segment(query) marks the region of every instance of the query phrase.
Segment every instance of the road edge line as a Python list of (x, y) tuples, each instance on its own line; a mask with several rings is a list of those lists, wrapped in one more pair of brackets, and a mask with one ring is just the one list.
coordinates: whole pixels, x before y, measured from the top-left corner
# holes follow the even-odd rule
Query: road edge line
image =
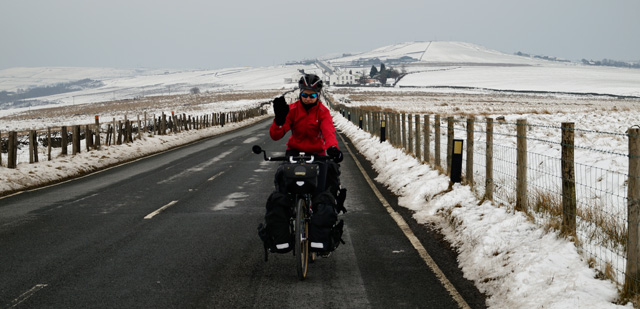
[(418, 252), (422, 259), (433, 272), (444, 287), (458, 304), (460, 308), (470, 308), (470, 307), (439, 267), (428, 253), (426, 249), (412, 231), (400, 214), (395, 211), (377, 188), (370, 177), (368, 175), (359, 161), (353, 153), (343, 137), (339, 134), (335, 134), (339, 136), (345, 146), (367, 182), (377, 197), (414, 247)]

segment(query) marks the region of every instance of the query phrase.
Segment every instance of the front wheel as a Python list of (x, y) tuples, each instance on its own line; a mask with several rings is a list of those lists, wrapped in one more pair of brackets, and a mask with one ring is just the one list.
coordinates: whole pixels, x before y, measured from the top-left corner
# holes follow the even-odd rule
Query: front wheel
[(301, 281), (306, 278), (309, 258), (308, 241), (308, 223), (305, 216), (306, 204), (305, 199), (298, 199), (296, 206), (296, 220), (294, 225), (295, 237), (295, 245), (296, 267), (298, 277)]

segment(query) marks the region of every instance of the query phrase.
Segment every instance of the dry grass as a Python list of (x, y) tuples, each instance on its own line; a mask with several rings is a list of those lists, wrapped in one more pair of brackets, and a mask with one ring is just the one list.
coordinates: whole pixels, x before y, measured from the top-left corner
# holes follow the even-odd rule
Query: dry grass
[[(591, 229), (591, 233), (586, 236), (591, 240), (596, 240), (602, 243), (604, 239), (611, 244), (618, 245), (626, 247), (627, 241), (627, 229), (624, 223), (619, 222), (615, 217), (602, 212), (603, 205), (581, 205), (581, 207), (577, 207), (576, 212), (577, 217), (586, 222), (593, 224), (598, 229)], [(563, 209), (562, 204), (562, 196), (544, 191), (534, 192), (535, 196), (535, 201), (533, 207), (534, 212), (545, 215), (548, 219), (545, 223), (545, 229), (560, 231), (562, 224)], [(574, 235), (564, 235), (570, 238), (576, 237)]]
[(150, 110), (165, 110), (169, 111), (173, 110), (178, 111), (184, 110), (197, 111), (204, 108), (204, 105), (219, 102), (247, 100), (269, 100), (278, 95), (280, 91), (239, 91), (237, 92), (215, 92), (203, 93), (195, 95), (189, 94), (182, 95), (160, 96), (147, 97), (136, 99), (119, 100), (66, 106), (53, 107), (27, 111), (0, 118), (0, 121), (14, 121), (35, 120), (43, 118), (68, 118), (86, 115), (89, 120), (94, 115), (110, 115), (127, 113), (132, 114), (140, 114)]
[[(627, 244), (627, 228), (624, 222), (619, 222), (616, 218), (601, 211), (603, 209), (602, 205), (592, 204), (594, 205), (585, 205), (577, 209), (577, 215), (583, 220), (589, 222), (598, 227), (597, 229), (591, 229), (591, 233), (587, 236), (592, 240), (597, 240), (601, 242), (607, 241), (613, 245), (619, 245), (626, 248)], [(603, 240), (603, 235), (605, 239)]]
[(460, 93), (438, 92), (432, 90), (403, 89), (403, 91), (390, 91), (386, 89), (332, 88), (330, 92), (345, 97), (353, 103), (360, 106), (371, 104), (379, 105), (383, 109), (390, 107), (397, 111), (404, 112), (449, 115), (467, 114), (472, 113), (493, 115), (506, 113), (511, 114), (536, 114), (545, 115), (559, 113), (583, 112), (604, 110), (609, 111), (640, 111), (640, 100), (632, 98), (625, 99), (602, 96), (572, 96), (531, 94), (523, 93)]
[(537, 213), (542, 213), (551, 216), (562, 216), (562, 202), (560, 197), (549, 192), (545, 191), (535, 191), (535, 200), (533, 210)]

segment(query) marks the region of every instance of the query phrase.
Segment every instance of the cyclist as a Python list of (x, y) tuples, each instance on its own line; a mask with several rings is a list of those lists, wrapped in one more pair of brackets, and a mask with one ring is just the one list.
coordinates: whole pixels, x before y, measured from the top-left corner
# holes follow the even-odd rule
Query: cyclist
[[(269, 131), (272, 139), (277, 141), (283, 138), (289, 130), (293, 132), (287, 143), (286, 156), (295, 156), (302, 152), (308, 155), (326, 155), (332, 158), (334, 162), (328, 162), (322, 166), (318, 180), (318, 188), (315, 195), (318, 199), (314, 206), (321, 207), (314, 210), (311, 222), (312, 227), (316, 223), (325, 227), (321, 234), (326, 234), (327, 226), (332, 232), (332, 236), (339, 240), (342, 233), (342, 220), (339, 225), (333, 226), (337, 220), (337, 211), (346, 211), (343, 205), (346, 194), (346, 189), (340, 189), (339, 173), (339, 167), (338, 163), (342, 161), (343, 155), (339, 149), (332, 117), (327, 107), (323, 105), (319, 98), (324, 83), (316, 74), (303, 74), (298, 83), (300, 92), (298, 101), (288, 106), (284, 96), (276, 98), (273, 102), (275, 116)], [(285, 243), (277, 244), (283, 241), (284, 223), (288, 228), (288, 217), (286, 198), (281, 196), (287, 192), (275, 192), (269, 197), (265, 218), (267, 224), (264, 232), (259, 226), (259, 233), (267, 247), (266, 234), (280, 234), (274, 236), (275, 245), (278, 246), (276, 252), (286, 252), (290, 250)], [(282, 191), (284, 179), (280, 168), (276, 174), (276, 186)], [(324, 252), (333, 250), (338, 244), (333, 240), (331, 248), (319, 248)], [(330, 193), (331, 198), (327, 197), (326, 192)], [(280, 233), (273, 229), (280, 229)], [(312, 230), (312, 239), (314, 234)]]
[(298, 101), (289, 106), (286, 102), (284, 96), (276, 98), (273, 103), (275, 117), (270, 128), (270, 135), (273, 140), (280, 140), (291, 129), (292, 134), (287, 143), (287, 151), (286, 156), (295, 155), (300, 152), (304, 152), (308, 154), (327, 155), (332, 157), (337, 164), (342, 160), (342, 154), (338, 147), (332, 117), (328, 109), (320, 101), (319, 96), (323, 86), (323, 81), (315, 74), (306, 74), (299, 79), (300, 96)]

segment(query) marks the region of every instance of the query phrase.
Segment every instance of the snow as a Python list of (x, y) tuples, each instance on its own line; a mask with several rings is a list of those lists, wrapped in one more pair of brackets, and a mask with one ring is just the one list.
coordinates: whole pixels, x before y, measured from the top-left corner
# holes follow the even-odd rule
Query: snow
[(52, 104), (31, 107), (0, 110), (0, 117), (6, 116), (28, 110), (47, 108), (53, 106), (66, 106), (115, 100), (122, 100), (138, 98), (142, 97), (189, 93), (191, 88), (196, 87), (202, 92), (238, 91), (242, 90), (291, 89), (298, 85), (293, 83), (285, 83), (285, 78), (289, 78), (299, 75), (299, 69), (311, 73), (320, 73), (317, 68), (309, 66), (277, 66), (257, 68), (247, 67), (212, 70), (185, 71), (145, 70), (126, 70), (108, 69), (101, 73), (101, 69), (91, 68), (17, 68), (0, 70), (0, 91), (15, 91), (19, 88), (25, 88), (29, 86), (43, 86), (61, 82), (75, 81), (85, 78), (97, 79), (105, 84), (101, 87), (35, 98), (40, 101), (45, 101)]
[(414, 218), (422, 224), (434, 224), (440, 228), (451, 243), (458, 248), (460, 265), (466, 278), (473, 281), (480, 291), (488, 295), (487, 306), (494, 308), (604, 308), (623, 307), (614, 304), (617, 297), (616, 285), (609, 281), (595, 279), (596, 274), (579, 254), (573, 243), (530, 223), (522, 213), (513, 213), (488, 202), (480, 205), (468, 186), (454, 185), (452, 191), (442, 194), (447, 188), (449, 179), (403, 152), (357, 128), (338, 113), (334, 113), (335, 126), (349, 137), (358, 151), (364, 154), (379, 174), (376, 180), (386, 186), (399, 197), (399, 205), (415, 211)]
[(558, 64), (543, 66), (504, 66), (486, 67), (472, 66), (417, 72), (406, 76), (398, 83), (398, 87), (462, 87), (503, 90), (575, 93), (593, 93), (640, 97), (640, 70), (636, 69), (613, 68), (609, 67), (589, 67), (581, 65), (570, 65)]
[[(75, 155), (61, 156), (57, 154), (52, 155), (52, 161), (47, 161), (46, 157), (39, 162), (33, 164), (19, 163), (16, 169), (0, 168), (0, 194), (17, 191), (21, 191), (35, 186), (57, 182), (73, 177), (93, 172), (121, 163), (141, 158), (211, 136), (221, 134), (260, 121), (269, 115), (249, 119), (238, 123), (228, 123), (223, 127), (211, 127), (198, 130), (183, 131), (177, 134), (144, 136), (140, 140), (136, 139), (132, 143), (120, 145), (102, 146), (100, 150), (94, 151), (84, 151), (85, 147), (81, 147), (83, 151)], [(176, 175), (167, 181), (171, 181), (181, 176)], [(4, 154), (3, 160), (6, 160), (6, 154)], [(216, 157), (211, 160), (221, 160)], [(213, 165), (213, 161), (206, 163)]]
[[(509, 133), (509, 125), (521, 117), (538, 126), (529, 133), (535, 139), (556, 141), (553, 129), (565, 121), (575, 121), (582, 134), (576, 134), (576, 143), (588, 148), (604, 150), (599, 152), (576, 148), (577, 163), (623, 174), (628, 165), (625, 158), (610, 153), (626, 153), (626, 139), (618, 135), (639, 122), (640, 70), (599, 67), (558, 63), (508, 55), (472, 44), (457, 42), (410, 42), (380, 48), (370, 52), (329, 60), (333, 66), (361, 58), (391, 59), (407, 56), (422, 60), (405, 68), (410, 73), (397, 84), (405, 88), (356, 88), (346, 93), (337, 88), (329, 88), (335, 100), (350, 101), (350, 106), (375, 106), (380, 108), (421, 114), (505, 116), (507, 125), (496, 127), (496, 133)], [(456, 185), (451, 192), (442, 193), (448, 188), (448, 179), (430, 167), (360, 130), (336, 114), (334, 118), (338, 129), (344, 131), (379, 173), (377, 180), (399, 196), (399, 204), (414, 211), (414, 218), (420, 223), (438, 226), (459, 252), (459, 263), (466, 277), (488, 296), (488, 305), (493, 308), (529, 308), (616, 307), (617, 287), (613, 282), (595, 279), (596, 274), (572, 243), (545, 230), (511, 208), (486, 202), (481, 205), (469, 187)], [(183, 94), (196, 86), (203, 92), (263, 91), (267, 90), (284, 91), (296, 86), (284, 80), (297, 76), (300, 71), (321, 73), (315, 66), (289, 65), (258, 68), (245, 67), (210, 70), (172, 70), (88, 68), (17, 68), (0, 70), (0, 92), (91, 78), (105, 83), (102, 87), (37, 98), (55, 105), (30, 107), (34, 110), (51, 106), (71, 107), (75, 105), (152, 96)], [(139, 158), (209, 136), (222, 133), (261, 120), (257, 118), (240, 123), (161, 136), (146, 136), (130, 144), (119, 146), (102, 146), (101, 150), (63, 157), (55, 153), (52, 160), (27, 165), (21, 157), (17, 169), (0, 168), (0, 192), (19, 191), (33, 186), (46, 184)], [(39, 119), (11, 121), (2, 118), (3, 137), (9, 128), (20, 130), (41, 127), (87, 123), (87, 115), (61, 119), (43, 113)], [(205, 104), (199, 108), (185, 106), (186, 111), (228, 111), (256, 104), (256, 100), (238, 100)], [(531, 151), (553, 155), (559, 151), (558, 145), (531, 142)], [(599, 185), (617, 190), (625, 186), (619, 179), (606, 179)], [(619, 253), (598, 247), (597, 258), (607, 261)], [(21, 113), (28, 108), (0, 110), (0, 118)], [(513, 138), (496, 136), (495, 144), (515, 146)], [(578, 180), (593, 177), (593, 171), (577, 171)], [(217, 208), (233, 207), (235, 194)], [(119, 118), (123, 115), (105, 114), (101, 119)], [(619, 100), (607, 95), (636, 97)], [(615, 215), (626, 209), (606, 209)], [(476, 136), (476, 144), (481, 146), (484, 137)], [(591, 129), (614, 134), (593, 134)], [(135, 115), (141, 112), (137, 111), (121, 111)], [(552, 169), (544, 162), (542, 169)], [(159, 108), (148, 113), (162, 112)]]
[(348, 62), (363, 59), (372, 59), (377, 58), (384, 61), (388, 59), (395, 59), (403, 57), (410, 57), (425, 64), (432, 63), (464, 63), (487, 64), (535, 65), (546, 62), (529, 58), (506, 54), (477, 45), (464, 42), (448, 42), (430, 41), (428, 42), (409, 42), (396, 44), (383, 47), (367, 52), (353, 54), (349, 56), (336, 58), (327, 60), (332, 64)]

